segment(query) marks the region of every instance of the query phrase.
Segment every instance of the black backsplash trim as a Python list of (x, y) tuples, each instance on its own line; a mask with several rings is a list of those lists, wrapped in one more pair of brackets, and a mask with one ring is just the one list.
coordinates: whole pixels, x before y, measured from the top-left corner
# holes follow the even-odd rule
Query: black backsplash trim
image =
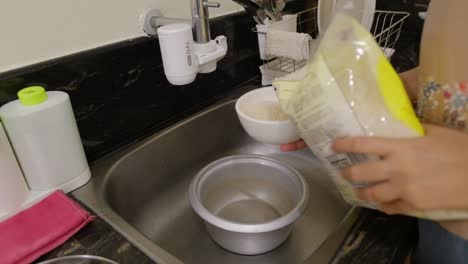
[(137, 38), (125, 40), (120, 42), (110, 44), (98, 47), (94, 49), (86, 50), (71, 54), (48, 60), (40, 62), (4, 72), (0, 72), (0, 80), (2, 80), (10, 78), (24, 75), (30, 73), (39, 71), (53, 66), (75, 61), (87, 56), (96, 56), (100, 54), (123, 48), (140, 43), (141, 42), (148, 41), (149, 37), (137, 37)]
[(182, 86), (173, 86), (168, 83), (164, 75), (159, 46), (157, 38), (140, 38), (72, 55), (5, 73), (0, 75), (0, 106), (16, 98), (16, 93), (22, 88), (32, 85), (42, 85), (48, 90), (57, 90), (66, 92), (70, 95), (75, 115), (88, 159), (92, 161), (120, 147), (165, 127), (215, 102), (247, 80), (259, 75), (258, 67), (261, 62), (258, 55), (257, 36), (250, 30), (254, 25), (253, 19), (243, 13), (239, 13), (212, 20), (211, 27), (212, 36), (223, 35), (227, 37), (229, 51), (225, 58), (218, 63), (218, 68), (214, 73), (198, 75), (197, 79), (193, 84)]

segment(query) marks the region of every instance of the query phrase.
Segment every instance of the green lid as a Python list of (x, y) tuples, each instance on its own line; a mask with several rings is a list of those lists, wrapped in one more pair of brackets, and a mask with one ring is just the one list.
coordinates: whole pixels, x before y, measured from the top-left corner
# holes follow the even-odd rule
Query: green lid
[(47, 100), (47, 94), (44, 88), (40, 86), (33, 86), (22, 89), (18, 93), (18, 97), (22, 105), (29, 106), (37, 105)]

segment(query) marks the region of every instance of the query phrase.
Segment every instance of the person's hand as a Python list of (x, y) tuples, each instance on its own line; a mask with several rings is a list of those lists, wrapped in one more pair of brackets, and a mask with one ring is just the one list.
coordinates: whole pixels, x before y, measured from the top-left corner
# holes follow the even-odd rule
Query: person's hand
[(281, 151), (286, 152), (298, 150), (302, 149), (306, 147), (306, 144), (302, 139), (291, 143), (286, 144), (282, 144), (280, 147)]
[(397, 139), (370, 137), (359, 137), (339, 139), (334, 142), (333, 149), (337, 152), (348, 152), (374, 154), (380, 156), (381, 160), (368, 162), (349, 167), (342, 171), (343, 177), (354, 182), (379, 182), (372, 186), (356, 189), (358, 197), (362, 199), (378, 203), (382, 211), (391, 214), (403, 213), (417, 210), (440, 209), (468, 209), (468, 134), (451, 129), (427, 125), (425, 137), (409, 139)]

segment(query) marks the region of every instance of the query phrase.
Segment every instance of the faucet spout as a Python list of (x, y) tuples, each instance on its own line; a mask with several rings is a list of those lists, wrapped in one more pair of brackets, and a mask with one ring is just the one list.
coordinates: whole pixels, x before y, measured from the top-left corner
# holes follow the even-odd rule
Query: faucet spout
[(210, 42), (211, 38), (210, 31), (209, 17), (209, 13), (208, 8), (211, 7), (219, 7), (221, 4), (213, 2), (209, 2), (206, 0), (191, 0), (191, 12), (192, 16), (193, 28), (194, 41), (198, 43), (206, 43)]

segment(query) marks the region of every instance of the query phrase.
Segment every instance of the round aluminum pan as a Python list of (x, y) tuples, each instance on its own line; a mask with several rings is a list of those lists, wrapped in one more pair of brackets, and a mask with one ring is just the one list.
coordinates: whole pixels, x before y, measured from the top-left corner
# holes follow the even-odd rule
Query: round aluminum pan
[(223, 158), (213, 162), (201, 170), (193, 180), (189, 189), (189, 197), (193, 208), (207, 224), (207, 229), (212, 238), (219, 244), (226, 249), (236, 253), (250, 255), (265, 253), (280, 245), (288, 236), (292, 227), (292, 223), (302, 215), (306, 208), (309, 196), (309, 192), (306, 182), (298, 171), (287, 165), (267, 157), (256, 155), (237, 155)]
[(118, 263), (106, 258), (90, 255), (72, 255), (70, 256), (66, 256), (44, 261), (37, 264), (118, 264)]

